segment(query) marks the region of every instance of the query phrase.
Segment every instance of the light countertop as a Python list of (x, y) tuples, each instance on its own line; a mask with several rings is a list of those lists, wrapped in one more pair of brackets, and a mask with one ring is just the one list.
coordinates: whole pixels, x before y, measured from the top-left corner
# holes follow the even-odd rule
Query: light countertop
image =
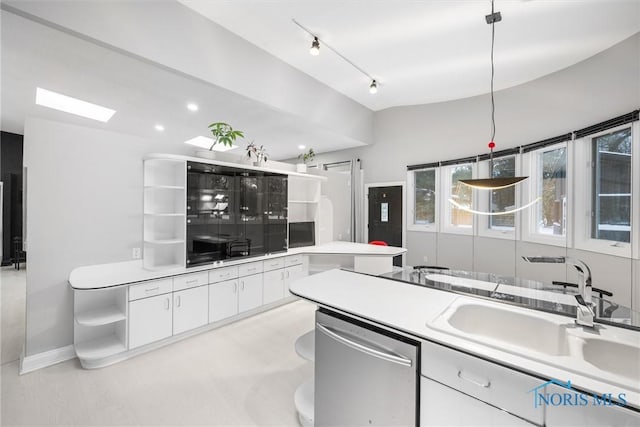
[(406, 253), (406, 248), (337, 241), (313, 246), (294, 248), (287, 251), (268, 255), (222, 261), (188, 268), (184, 267), (160, 270), (148, 270), (143, 268), (142, 260), (138, 260), (78, 267), (70, 273), (69, 282), (72, 288), (76, 290), (85, 290), (100, 289), (184, 274), (209, 270), (217, 268), (243, 264), (249, 262), (260, 261), (292, 255), (336, 255), (378, 257), (390, 257)]
[[(300, 279), (291, 284), (290, 290), (294, 295), (334, 310), (423, 339), (443, 344), (487, 359), (508, 367), (549, 379), (570, 380), (575, 387), (586, 391), (602, 393), (626, 393), (628, 404), (640, 409), (640, 384), (627, 386), (624, 378), (612, 376), (581, 360), (567, 358), (555, 364), (541, 357), (533, 358), (523, 352), (492, 345), (489, 343), (450, 333), (441, 327), (441, 314), (450, 306), (467, 302), (481, 304), (508, 310), (527, 310), (458, 294), (342, 270), (332, 270)], [(608, 338), (625, 341), (640, 345), (640, 333), (607, 325), (599, 325), (599, 333)], [(536, 316), (554, 322), (573, 323), (573, 319), (548, 313), (536, 312)]]

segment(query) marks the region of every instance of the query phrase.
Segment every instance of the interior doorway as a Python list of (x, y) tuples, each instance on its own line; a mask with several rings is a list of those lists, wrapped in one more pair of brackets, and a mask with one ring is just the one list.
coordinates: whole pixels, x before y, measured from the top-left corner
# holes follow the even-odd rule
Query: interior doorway
[[(405, 238), (405, 219), (404, 210), (405, 188), (404, 182), (388, 182), (386, 183), (374, 183), (365, 185), (365, 217), (367, 220), (367, 224), (365, 228), (365, 239), (367, 242), (376, 241), (382, 241), (390, 246), (405, 247), (406, 243)], [(404, 265), (404, 255), (400, 255), (394, 258), (393, 264), (400, 267)]]

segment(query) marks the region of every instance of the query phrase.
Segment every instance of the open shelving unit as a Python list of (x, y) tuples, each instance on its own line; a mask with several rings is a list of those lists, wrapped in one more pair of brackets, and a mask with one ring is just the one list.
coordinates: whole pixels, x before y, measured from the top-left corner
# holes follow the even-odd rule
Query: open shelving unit
[(144, 161), (144, 251), (143, 264), (145, 269), (155, 270), (179, 267), (184, 266), (186, 249), (185, 245), (186, 191), (186, 166), (184, 161), (173, 159), (152, 158)]
[[(301, 384), (296, 390), (294, 397), (294, 402), (300, 423), (304, 427), (312, 427), (314, 424), (314, 379), (312, 378)], [(309, 361), (314, 362), (315, 358), (315, 328), (298, 338), (295, 343), (295, 352), (302, 358)]]
[(289, 176), (288, 203), (288, 216), (289, 222), (304, 222), (317, 221), (317, 215), (321, 192), (321, 181), (317, 179), (312, 179), (295, 176)]

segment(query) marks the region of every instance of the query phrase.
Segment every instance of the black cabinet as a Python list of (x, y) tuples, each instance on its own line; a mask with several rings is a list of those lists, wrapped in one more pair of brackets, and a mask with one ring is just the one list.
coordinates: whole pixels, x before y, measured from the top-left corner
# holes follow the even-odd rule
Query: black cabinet
[(187, 250), (187, 266), (198, 265), (231, 258), (264, 255), (262, 254), (287, 250), (287, 175), (278, 174), (193, 162), (187, 162)]

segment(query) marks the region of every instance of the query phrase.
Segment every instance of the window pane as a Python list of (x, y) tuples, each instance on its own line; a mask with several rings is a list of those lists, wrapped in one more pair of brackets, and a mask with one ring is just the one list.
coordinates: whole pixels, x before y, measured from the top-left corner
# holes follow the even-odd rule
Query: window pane
[(618, 131), (593, 138), (593, 157), (595, 161), (593, 172), (592, 217), (592, 238), (630, 243), (631, 224), (631, 128)]
[[(451, 181), (450, 193), (452, 199), (462, 206), (472, 209), (472, 188), (457, 181), (464, 179), (472, 179), (472, 164), (454, 166), (450, 170)], [(450, 223), (452, 226), (467, 227), (472, 227), (472, 213), (458, 208), (451, 204)]]
[(414, 224), (431, 224), (435, 223), (435, 200), (436, 195), (435, 186), (435, 170), (430, 170), (418, 171), (414, 173), (415, 185), (415, 210)]
[(566, 190), (566, 147), (556, 149), (547, 151), (538, 154), (538, 190), (537, 195), (541, 198), (541, 202), (537, 203), (536, 228), (537, 233), (547, 235), (566, 236), (567, 203)]
[[(491, 191), (490, 198), (490, 212), (501, 212), (515, 209), (515, 187), (510, 187)], [(495, 159), (493, 163), (492, 177), (511, 177), (515, 176), (515, 157), (505, 157), (503, 158)], [(508, 228), (513, 229), (515, 226), (515, 213), (510, 214), (489, 216), (489, 228), (502, 229)]]

